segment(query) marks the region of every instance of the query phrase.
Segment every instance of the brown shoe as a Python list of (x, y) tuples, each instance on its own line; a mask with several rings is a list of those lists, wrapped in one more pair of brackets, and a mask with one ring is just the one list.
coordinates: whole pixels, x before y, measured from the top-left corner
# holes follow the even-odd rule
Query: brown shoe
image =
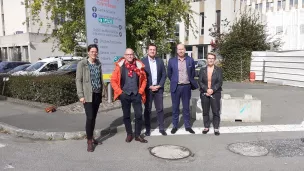
[(131, 135), (127, 135), (126, 140), (124, 140), (128, 143), (129, 143), (133, 140), (133, 136)]
[(93, 143), (96, 145), (101, 145), (102, 143), (103, 142), (97, 141), (97, 140), (93, 138)]
[(91, 139), (89, 140), (87, 140), (87, 146), (88, 144), (87, 149), (88, 152), (93, 152), (94, 150), (93, 144), (93, 140)]
[(144, 137), (139, 136), (135, 138), (135, 141), (138, 141), (142, 143), (148, 143), (148, 141), (143, 138)]

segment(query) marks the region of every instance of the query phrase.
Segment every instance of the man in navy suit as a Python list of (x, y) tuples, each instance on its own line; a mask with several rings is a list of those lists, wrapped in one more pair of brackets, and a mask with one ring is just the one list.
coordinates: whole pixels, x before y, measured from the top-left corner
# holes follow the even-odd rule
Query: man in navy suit
[(186, 131), (191, 132), (189, 133), (195, 134), (191, 127), (190, 120), (190, 108), (191, 90), (197, 89), (198, 87), (197, 83), (194, 79), (195, 75), (195, 66), (194, 61), (191, 57), (185, 56), (185, 46), (182, 44), (177, 44), (177, 57), (171, 58), (169, 59), (167, 71), (170, 82), (170, 87), (172, 103), (172, 121), (173, 127), (171, 131), (172, 134), (175, 134), (178, 128), (179, 114), (180, 99), (182, 99), (183, 111), (183, 115), (184, 123)]
[(164, 86), (166, 78), (166, 71), (165, 66), (161, 58), (157, 57), (156, 56), (157, 49), (155, 45), (151, 43), (148, 47), (148, 56), (142, 59), (143, 64), (144, 62), (146, 75), (147, 77), (146, 98), (144, 114), (146, 131), (145, 134), (146, 136), (150, 136), (151, 127), (150, 118), (153, 100), (154, 100), (154, 104), (157, 112), (157, 118), (159, 127), (159, 131), (162, 135), (166, 136), (167, 134), (164, 129), (164, 119), (163, 102), (163, 98)]

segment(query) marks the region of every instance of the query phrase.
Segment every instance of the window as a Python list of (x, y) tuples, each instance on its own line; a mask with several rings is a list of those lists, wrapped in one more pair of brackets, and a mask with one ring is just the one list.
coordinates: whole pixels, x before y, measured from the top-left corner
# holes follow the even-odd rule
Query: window
[(278, 35), (282, 35), (283, 33), (283, 26), (277, 26), (276, 29), (276, 34)]
[(304, 24), (301, 24), (300, 27), (300, 34), (303, 34), (304, 36)]
[(282, 7), (284, 11), (286, 7), (286, 0), (282, 0)]
[(266, 11), (269, 11), (270, 7), (270, 2), (267, 2), (266, 5)]
[(201, 29), (200, 34), (203, 35), (204, 35), (204, 17), (205, 19), (204, 13), (200, 13), (201, 23)]
[(175, 27), (175, 33), (174, 31), (175, 36), (179, 37), (179, 24), (176, 24)]
[(277, 3), (277, 8), (279, 11), (282, 7), (282, 3), (283, 2), (279, 1)]
[(216, 17), (217, 17), (216, 21), (217, 25), (217, 32), (220, 33), (221, 19), (221, 12), (222, 11), (218, 10), (216, 12)]
[(42, 72), (53, 71), (58, 69), (58, 65), (57, 62), (53, 62), (48, 64), (39, 72)]
[(294, 7), (294, 0), (290, 0), (290, 7)]

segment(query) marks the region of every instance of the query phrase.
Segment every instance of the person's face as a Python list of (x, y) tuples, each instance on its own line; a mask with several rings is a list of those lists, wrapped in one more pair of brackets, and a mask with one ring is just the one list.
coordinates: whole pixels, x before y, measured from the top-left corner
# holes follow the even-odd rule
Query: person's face
[(208, 55), (207, 58), (207, 62), (209, 66), (213, 66), (215, 62), (215, 57), (212, 55)]
[(127, 50), (126, 50), (124, 55), (125, 59), (129, 62), (132, 62), (134, 59), (134, 54), (133, 50), (129, 49)]
[(177, 48), (177, 53), (179, 57), (184, 57), (185, 55), (185, 47), (182, 45), (178, 45)]
[(96, 48), (91, 48), (89, 52), (88, 51), (89, 57), (90, 58), (95, 60), (97, 58), (98, 52)]
[(153, 59), (155, 57), (156, 53), (157, 53), (156, 48), (155, 46), (149, 46), (148, 51), (148, 56), (152, 57)]

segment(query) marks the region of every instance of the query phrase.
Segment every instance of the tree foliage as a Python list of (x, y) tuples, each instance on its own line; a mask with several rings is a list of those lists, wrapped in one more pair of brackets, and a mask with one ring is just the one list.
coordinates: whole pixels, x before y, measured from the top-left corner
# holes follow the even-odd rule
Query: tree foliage
[[(126, 18), (127, 46), (139, 51), (144, 47), (151, 42), (157, 44), (159, 53), (168, 53), (170, 50), (170, 42), (177, 42), (178, 40), (174, 34), (175, 30), (175, 24), (180, 21), (184, 20), (187, 27), (195, 29), (191, 21), (193, 21), (192, 12), (191, 13), (189, 2), (182, 0), (125, 0), (126, 8)], [(66, 20), (56, 29), (52, 33), (51, 37), (56, 37), (59, 41), (59, 48), (66, 53), (72, 53), (78, 42), (86, 42), (85, 23), (85, 15), (84, 0), (25, 0), (27, 8), (30, 9), (31, 20), (37, 23), (44, 24), (49, 24), (47, 23), (41, 23), (39, 16), (40, 11), (45, 9), (48, 14), (49, 14), (47, 18), (52, 22), (58, 19), (58, 17), (64, 17)]]
[(227, 32), (220, 32), (216, 29), (218, 28), (215, 23), (210, 30), (210, 35), (215, 38), (215, 42), (213, 51), (215, 51), (223, 57), (222, 66), (224, 72), (223, 75), (225, 80), (237, 80), (241, 81), (247, 79), (248, 79), (250, 70), (251, 56), (251, 51), (262, 51), (279, 48), (281, 45), (281, 39), (274, 39), (274, 37), (267, 34), (267, 25), (261, 22), (260, 16), (249, 12), (245, 12), (240, 15), (231, 25), (227, 20), (222, 20), (222, 26), (227, 27)]

